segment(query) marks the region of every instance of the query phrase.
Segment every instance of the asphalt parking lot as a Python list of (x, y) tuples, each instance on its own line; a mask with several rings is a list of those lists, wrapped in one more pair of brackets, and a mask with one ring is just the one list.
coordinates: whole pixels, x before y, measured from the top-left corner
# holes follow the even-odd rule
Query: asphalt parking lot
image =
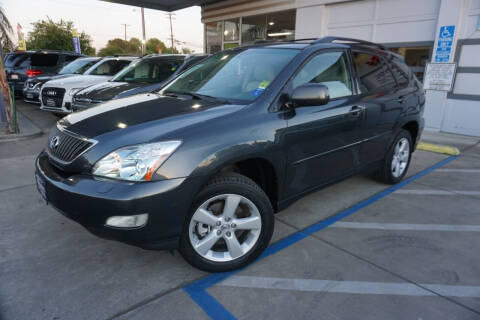
[[(190, 266), (176, 253), (148, 251), (116, 242), (99, 239), (43, 203), (35, 188), (33, 160), (46, 143), (46, 135), (30, 140), (0, 143), (0, 319), (218, 319), (442, 319), (480, 319), (480, 198), (480, 138), (431, 133), (424, 135), (424, 140), (458, 147), (462, 153), (457, 157), (423, 151), (415, 152), (407, 179), (394, 187), (378, 183), (369, 176), (357, 176), (323, 189), (298, 201), (277, 215), (274, 238), (271, 246), (257, 262), (238, 272), (209, 275)], [(56, 118), (31, 106), (19, 103), (22, 112), (45, 131), (55, 123)]]

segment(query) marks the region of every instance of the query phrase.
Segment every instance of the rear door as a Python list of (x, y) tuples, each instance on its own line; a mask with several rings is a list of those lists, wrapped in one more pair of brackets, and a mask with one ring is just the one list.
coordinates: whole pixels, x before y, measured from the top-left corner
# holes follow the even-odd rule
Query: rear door
[(397, 83), (383, 56), (375, 52), (356, 50), (352, 50), (352, 60), (355, 67), (356, 74), (356, 78), (358, 85), (359, 99), (365, 109), (365, 120), (364, 125), (361, 131), (363, 142), (360, 149), (360, 162), (362, 166), (383, 159), (387, 150), (393, 131), (395, 123), (401, 111), (397, 102)]
[(290, 110), (287, 114), (287, 126), (284, 143), (288, 156), (288, 162), (285, 195), (290, 197), (349, 174), (353, 172), (358, 163), (358, 148), (362, 138), (359, 132), (363, 123), (363, 112), (356, 102), (351, 75), (351, 71), (347, 51), (322, 51), (309, 59), (297, 72), (287, 86), (289, 94), (297, 87), (306, 83), (322, 83), (329, 88), (330, 102), (324, 105), (301, 107)]

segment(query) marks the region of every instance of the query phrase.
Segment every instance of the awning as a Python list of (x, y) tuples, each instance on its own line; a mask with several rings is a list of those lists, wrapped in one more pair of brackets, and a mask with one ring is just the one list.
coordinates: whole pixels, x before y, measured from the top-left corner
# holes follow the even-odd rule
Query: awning
[(127, 5), (147, 8), (160, 10), (165, 11), (173, 11), (193, 6), (196, 6), (210, 4), (226, 0), (102, 0), (109, 2), (122, 4)]

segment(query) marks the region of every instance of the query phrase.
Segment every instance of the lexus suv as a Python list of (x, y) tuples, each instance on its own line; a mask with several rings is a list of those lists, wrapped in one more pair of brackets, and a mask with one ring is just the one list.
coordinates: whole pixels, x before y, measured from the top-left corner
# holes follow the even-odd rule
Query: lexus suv
[(151, 92), (160, 89), (169, 78), (175, 76), (206, 57), (206, 55), (201, 55), (197, 54), (193, 55), (165, 54), (161, 55), (153, 54), (144, 57), (133, 63), (116, 75), (111, 80), (94, 85), (81, 90), (75, 94), (72, 100), (72, 107), (73, 111), (82, 110), (110, 100), (122, 98), (141, 93)]
[(407, 172), (413, 151), (424, 127), (423, 115), (425, 100), (424, 90), (401, 57), (376, 44), (348, 38), (327, 37), (286, 42), (264, 43), (227, 50), (211, 56), (170, 81), (159, 91), (111, 101), (67, 116), (59, 121), (52, 131), (46, 149), (36, 158), (36, 178), (38, 190), (45, 201), (98, 236), (152, 249), (178, 249), (186, 260), (202, 270), (217, 272), (239, 268), (254, 260), (268, 246), (274, 227), (273, 215), (301, 197), (326, 185), (367, 170), (374, 170), (381, 181), (392, 184), (399, 182)]

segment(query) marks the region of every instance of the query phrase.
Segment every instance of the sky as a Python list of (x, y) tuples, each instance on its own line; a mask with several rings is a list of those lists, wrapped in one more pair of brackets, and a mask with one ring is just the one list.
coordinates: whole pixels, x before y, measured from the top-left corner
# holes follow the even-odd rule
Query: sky
[[(0, 4), (3, 8), (8, 18), (15, 30), (18, 22), (22, 25), (25, 35), (32, 30), (32, 22), (49, 17), (56, 21), (62, 19), (72, 21), (79, 32), (84, 31), (91, 36), (93, 46), (98, 50), (104, 47), (109, 39), (118, 38), (124, 38), (124, 23), (128, 24), (127, 29), (127, 39), (133, 37), (142, 38), (141, 17), (140, 8), (96, 0), (0, 0)], [(173, 22), (173, 28), (174, 38), (187, 43), (176, 47), (187, 47), (198, 53), (203, 51), (203, 26), (201, 22), (201, 8), (197, 6), (176, 11)], [(170, 35), (169, 21), (166, 12), (157, 10), (145, 9), (146, 38), (156, 37), (163, 41), (169, 46), (168, 39)]]

